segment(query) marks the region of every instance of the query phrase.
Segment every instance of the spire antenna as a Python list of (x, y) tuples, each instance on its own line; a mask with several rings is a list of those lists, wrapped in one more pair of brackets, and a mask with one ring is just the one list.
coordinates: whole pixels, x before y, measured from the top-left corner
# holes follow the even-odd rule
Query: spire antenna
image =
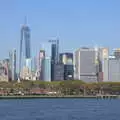
[(27, 23), (27, 16), (25, 16), (24, 21), (25, 26)]

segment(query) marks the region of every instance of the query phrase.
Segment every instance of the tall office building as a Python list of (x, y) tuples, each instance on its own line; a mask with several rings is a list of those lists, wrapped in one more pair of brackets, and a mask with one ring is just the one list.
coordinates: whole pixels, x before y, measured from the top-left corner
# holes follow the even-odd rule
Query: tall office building
[(43, 65), (43, 61), (45, 57), (45, 50), (40, 50), (39, 52), (39, 56), (37, 70), (37, 76), (38, 80), (43, 80), (43, 68), (42, 70)]
[(118, 49), (114, 49), (114, 56), (117, 58), (115, 59), (120, 59), (120, 48), (116, 48)]
[(73, 59), (73, 53), (60, 53), (60, 59), (59, 57), (60, 63), (64, 65), (64, 80), (73, 80), (74, 78), (74, 72)]
[[(64, 64), (57, 63), (59, 64), (54, 64), (54, 72), (53, 70), (54, 74), (54, 80), (56, 81), (60, 81), (64, 80)], [(51, 70), (51, 72), (52, 72), (52, 71)]]
[(42, 69), (43, 81), (51, 81), (51, 61), (50, 57), (45, 57), (42, 61)]
[(51, 46), (51, 80), (54, 81), (55, 80), (54, 75), (55, 77), (54, 73), (55, 69), (54, 71), (55, 66), (54, 65), (59, 63), (59, 40), (50, 40), (48, 41), (52, 43)]
[(97, 61), (96, 58), (97, 58), (96, 55), (96, 50), (93, 48), (89, 48), (83, 47), (85, 48), (81, 48), (75, 51), (75, 57), (74, 55), (75, 61), (75, 79), (82, 80), (86, 82), (96, 82), (97, 80), (97, 69), (96, 64), (97, 66), (96, 61)]
[(52, 43), (51, 46), (51, 57), (52, 63), (56, 63), (55, 64), (59, 63), (59, 40), (50, 40), (48, 41)]
[(108, 69), (109, 59), (109, 49), (107, 48), (99, 48), (99, 81), (108, 81), (108, 75), (109, 77), (108, 73)]
[(37, 69), (37, 57), (35, 55), (32, 60), (32, 71), (35, 73)]
[(25, 67), (27, 67), (31, 72), (32, 70), (32, 59), (31, 58), (27, 58), (26, 60), (25, 58)]
[[(19, 65), (19, 72), (21, 72), (21, 68), (23, 63), (24, 60), (25, 62), (26, 67), (29, 67), (30, 70), (31, 68), (31, 62), (30, 64), (31, 60), (31, 56), (30, 45), (30, 29), (27, 25), (25, 20), (25, 24), (23, 25), (22, 26), (21, 31), (20, 35), (21, 33), (20, 42), (20, 50)], [(24, 45), (25, 47), (23, 50), (23, 42), (26, 44)]]
[(109, 81), (116, 82), (120, 82), (120, 59), (118, 59), (114, 56), (110, 56), (109, 59), (109, 68), (108, 66), (109, 74)]
[(11, 75), (9, 76), (11, 76), (11, 80), (17, 80), (16, 69), (16, 50), (14, 50), (9, 53), (10, 63), (10, 71)]
[(69, 65), (73, 65), (73, 53), (60, 53), (60, 55), (59, 59), (60, 63)]
[[(48, 42), (44, 42), (42, 45), (39, 56), (40, 61), (39, 66), (40, 64), (40, 80), (45, 80), (44, 75), (45, 72), (44, 71), (45, 62), (48, 61), (49, 61), (48, 59), (50, 59), (50, 61), (51, 62), (51, 44)], [(46, 61), (43, 60), (46, 59), (48, 60), (44, 60)], [(51, 69), (51, 66), (50, 67)], [(46, 66), (46, 68), (47, 68), (47, 67)], [(50, 72), (51, 72), (51, 71), (50, 70)], [(50, 74), (50, 76), (51, 76), (51, 75)], [(51, 78), (50, 77), (50, 79), (51, 79)]]
[(74, 80), (74, 68), (72, 64), (68, 64), (70, 65), (67, 64), (65, 65), (64, 66), (64, 80)]

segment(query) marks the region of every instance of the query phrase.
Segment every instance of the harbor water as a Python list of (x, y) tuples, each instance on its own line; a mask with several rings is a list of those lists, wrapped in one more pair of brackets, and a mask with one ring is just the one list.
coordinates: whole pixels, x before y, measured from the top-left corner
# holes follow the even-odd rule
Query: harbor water
[(51, 99), (23, 99), (17, 100), (19, 99), (5, 100), (0, 100), (0, 120), (120, 120), (120, 100), (118, 99), (76, 99), (72, 98), (68, 99), (64, 98), (54, 99), (55, 98)]

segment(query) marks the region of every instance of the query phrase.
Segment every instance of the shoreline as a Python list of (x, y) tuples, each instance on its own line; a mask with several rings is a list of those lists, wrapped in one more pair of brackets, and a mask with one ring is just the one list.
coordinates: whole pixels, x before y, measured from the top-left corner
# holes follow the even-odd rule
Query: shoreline
[(75, 99), (73, 98), (77, 98), (81, 99), (79, 98), (83, 99), (81, 98), (88, 99), (92, 98), (97, 99), (120, 99), (120, 95), (105, 95), (91, 96), (86, 96), (88, 95), (85, 96), (71, 95), (58, 96), (54, 96), (40, 95), (23, 95), (25, 96), (20, 95), (16, 95), (14, 96), (0, 96), (0, 100), (3, 99), (55, 99), (66, 98), (70, 98)]

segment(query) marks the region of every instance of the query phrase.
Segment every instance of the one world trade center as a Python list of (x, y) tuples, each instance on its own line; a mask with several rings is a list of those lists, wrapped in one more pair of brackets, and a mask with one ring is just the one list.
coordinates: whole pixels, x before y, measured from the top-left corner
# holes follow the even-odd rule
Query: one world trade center
[(24, 61), (26, 67), (28, 67), (31, 71), (31, 55), (30, 40), (30, 28), (27, 26), (26, 21), (25, 19), (25, 23), (22, 25), (20, 35), (21, 35), (20, 38), (20, 49), (19, 64), (19, 74), (21, 71), (21, 69), (23, 61)]

